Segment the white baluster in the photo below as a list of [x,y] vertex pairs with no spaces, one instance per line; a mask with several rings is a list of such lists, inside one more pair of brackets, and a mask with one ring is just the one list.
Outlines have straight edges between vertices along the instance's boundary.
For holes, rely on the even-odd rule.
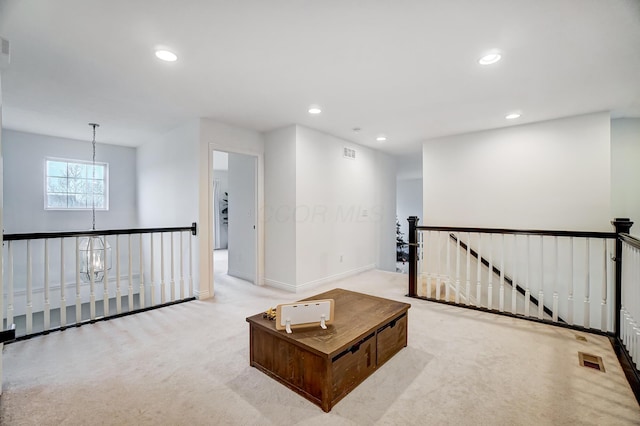
[[504,285],[505,281],[504,270],[505,242],[505,235],[501,233],[501,249],[500,272],[500,276],[499,299],[499,311],[504,313],[504,305],[505,293]]
[[65,260],[64,255],[64,238],[60,238],[60,325],[62,328],[66,327],[66,309],[65,284],[65,271],[64,262]]
[[193,298],[193,273],[192,269],[193,265],[192,256],[192,236],[193,236],[192,232],[189,232],[189,296]]
[[102,237],[103,239],[103,257],[104,263],[102,264],[102,268],[104,272],[103,277],[103,316],[107,318],[110,314],[110,299],[108,289],[108,285],[109,279],[108,274],[107,247],[107,237],[106,235]]
[[432,231],[426,231],[426,252],[425,257],[426,255],[425,263],[427,271],[427,281],[426,286],[427,284],[427,290],[425,296],[428,298],[432,298],[432,285],[433,273],[432,266],[434,262],[431,255],[431,245],[432,247],[431,241],[433,240],[432,235]]
[[574,237],[570,237],[569,254],[570,259],[569,268],[569,275],[568,302],[568,306],[567,323],[572,326],[574,322],[574,253],[573,255],[574,247]]
[[75,285],[76,289],[75,308],[76,306],[76,324],[79,324],[81,321],[81,293],[80,288],[81,284],[80,275],[80,262],[79,237],[75,237],[75,241],[76,265],[75,269],[76,275]]
[[603,247],[604,251],[603,266],[602,294],[601,307],[601,331],[606,332],[607,330],[607,293],[608,271],[608,260],[607,239],[603,238]]
[[634,327],[634,330],[635,344],[633,345],[634,349],[632,349],[633,353],[632,359],[635,361],[636,365],[636,369],[640,370],[640,327]]
[[586,328],[590,328],[590,265],[590,240],[588,237],[586,240],[586,264],[585,271],[586,269],[585,288],[584,311],[584,315],[583,326]]
[[466,263],[466,286],[465,290],[466,302],[466,306],[471,304],[470,300],[471,266],[471,255],[470,251],[471,239],[471,234],[469,231],[467,234]]
[[139,303],[140,309],[145,308],[145,297],[144,276],[144,268],[143,245],[143,234],[139,234],[139,294]]
[[172,231],[170,234],[170,259],[171,263],[170,272],[170,299],[172,302],[175,301],[175,289],[174,266],[174,234]]
[[50,329],[50,296],[49,273],[49,240],[45,238],[44,243],[44,313],[43,311],[44,319],[44,330],[46,331]]
[[161,292],[161,303],[164,304],[166,300],[165,287],[166,287],[164,274],[165,270],[164,263],[164,233],[160,233],[160,270],[161,280],[160,284]]
[[121,275],[120,252],[120,235],[116,235],[115,253],[116,263],[116,313],[121,315],[122,311],[122,304],[121,281]]
[[511,303],[511,313],[515,315],[517,312],[517,271],[517,267],[519,259],[518,254],[518,245],[517,240],[518,242],[517,234],[513,234],[513,260],[514,258],[513,265],[513,271],[511,297],[512,298]]
[[456,271],[455,294],[455,303],[458,304],[460,303],[460,238],[461,238],[460,234],[456,234]]
[[544,248],[543,250],[544,242],[544,236],[540,235],[540,288],[538,294],[538,319],[544,319],[544,290],[543,292],[544,284]]
[[446,238],[446,274],[444,278],[445,288],[445,300],[450,301],[451,274],[450,265],[451,239],[449,234],[447,231]]
[[26,304],[26,334],[31,334],[33,329],[33,321],[32,312],[33,308],[32,299],[32,261],[31,244],[31,240],[27,240],[27,281]]
[[417,232],[416,251],[417,267],[416,265],[417,279],[417,291],[419,296],[423,297],[425,296],[426,276],[427,273],[424,252],[425,254],[424,238],[425,232],[418,230]]
[[436,300],[440,300],[441,286],[442,276],[441,269],[442,261],[441,250],[442,252],[441,243],[441,236],[442,232],[438,230],[437,235],[437,253],[436,257],[437,257],[436,279],[436,286],[435,291],[436,297],[435,295]]
[[154,277],[155,273],[154,268],[154,244],[153,240],[155,235],[152,233],[150,235],[150,281],[151,279],[150,286],[150,293],[151,301],[150,299],[151,306],[155,306],[155,281]]
[[621,333],[621,339],[625,347],[629,350],[629,322],[630,316],[623,304],[620,311]]
[[493,235],[495,234],[489,233],[489,239],[488,262],[489,262],[488,269],[488,281],[487,304],[487,309],[493,309],[492,299],[493,295],[493,261],[492,257],[493,251]]
[[93,259],[94,259],[93,248],[93,238],[89,237],[89,257],[90,261],[88,262],[89,266],[90,278],[90,319],[94,321],[96,317],[96,313],[95,300],[96,302],[95,293],[95,282],[94,275],[95,271]]
[[553,322],[558,322],[558,311],[559,307],[558,300],[558,293],[556,287],[560,280],[559,277],[559,260],[558,237],[554,235],[555,251],[555,258],[554,269],[555,271],[553,284],[553,299],[552,318]]
[[426,293],[426,283],[427,277],[426,262],[426,250],[425,246],[424,237],[426,231],[417,231],[417,244],[416,251],[417,265],[416,269],[417,275],[417,292],[419,297],[425,297]]
[[531,242],[530,235],[526,235],[526,254],[525,259],[526,271],[525,294],[524,311],[525,311],[524,315],[528,317],[530,314],[530,295],[531,267],[530,262],[531,262],[530,258]]
[[179,233],[180,237],[180,253],[179,257],[180,265],[180,284],[179,282],[180,290],[180,298],[181,300],[185,298],[184,295],[184,260],[183,243],[183,239],[184,231]]
[[12,327],[10,326],[14,323],[13,319],[14,313],[14,271],[13,250],[13,246],[12,241],[8,241],[8,295],[7,318],[7,327]]
[[478,247],[477,270],[476,296],[475,306],[480,307],[481,305],[481,291],[482,269],[482,240],[483,234],[479,233]]
[[131,234],[128,234],[128,310],[129,312],[133,311],[135,307],[134,304],[133,276],[132,272],[133,268],[133,264],[132,243]]

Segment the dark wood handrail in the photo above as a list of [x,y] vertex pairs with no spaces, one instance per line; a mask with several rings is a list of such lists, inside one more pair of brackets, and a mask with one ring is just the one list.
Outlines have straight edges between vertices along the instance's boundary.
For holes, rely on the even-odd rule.
[[417,226],[416,229],[423,231],[436,231],[459,232],[482,233],[516,234],[528,235],[549,236],[574,237],[616,239],[616,233],[608,232],[582,231],[543,230],[526,230],[495,228],[480,228],[462,227],[440,226]]
[[193,235],[197,235],[197,225],[194,221],[191,226],[187,227],[146,228],[123,229],[107,230],[83,231],[69,231],[42,233],[3,234],[4,241],[30,240],[39,239],[45,239],[92,236],[104,236],[113,235],[136,234],[157,233],[166,232],[179,232],[190,231]]
[[620,239],[626,243],[637,249],[640,249],[640,239],[639,239],[628,234],[619,234]]

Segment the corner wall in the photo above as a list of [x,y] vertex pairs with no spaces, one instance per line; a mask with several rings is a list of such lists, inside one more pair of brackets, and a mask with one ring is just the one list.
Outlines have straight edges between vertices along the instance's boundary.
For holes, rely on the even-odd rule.
[[[290,269],[286,275],[284,263],[277,269],[267,269],[274,272],[280,271],[287,281],[266,276],[266,283],[291,291],[300,291],[323,283],[377,267],[391,271],[395,270],[395,162],[390,156],[327,134],[300,126],[296,126],[268,134],[265,148],[268,168],[267,176],[275,175],[284,186],[269,183],[266,197],[270,210],[278,212],[277,222],[274,215],[267,224],[268,236],[277,228],[285,229],[287,238],[291,238],[292,228],[294,243],[280,244],[279,259],[286,259]],[[350,159],[343,156],[344,147],[356,150],[356,159]]]
[[295,260],[296,246],[296,226],[294,213],[296,204],[296,126],[289,126],[265,134],[265,272],[265,283],[271,286],[295,291],[296,275],[296,264]]

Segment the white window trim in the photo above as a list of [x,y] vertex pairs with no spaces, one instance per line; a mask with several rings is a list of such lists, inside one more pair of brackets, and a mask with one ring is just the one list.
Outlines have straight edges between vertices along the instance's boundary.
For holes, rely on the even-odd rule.
[[[71,163],[93,165],[92,161],[55,157],[46,157],[44,161],[43,168],[44,183],[43,187],[44,193],[43,202],[44,206],[44,210],[49,211],[93,211],[92,207],[81,208],[77,207],[77,208],[70,207],[66,208],[52,207],[48,207],[48,193],[47,189],[48,187],[47,180],[48,176],[47,171],[47,161],[58,161]],[[94,165],[101,165],[105,167],[104,187],[105,207],[101,208],[96,207],[95,211],[109,211],[109,163],[96,161]]]

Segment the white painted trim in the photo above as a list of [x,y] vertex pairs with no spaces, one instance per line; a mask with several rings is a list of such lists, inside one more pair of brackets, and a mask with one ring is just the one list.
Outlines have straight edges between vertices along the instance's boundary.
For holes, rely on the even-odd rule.
[[256,247],[255,285],[263,285],[267,282],[264,276],[264,172],[264,153],[261,153],[249,150],[233,148],[213,142],[209,142],[208,146],[207,161],[207,183],[208,187],[206,204],[208,213],[207,216],[209,231],[207,236],[207,243],[209,268],[210,297],[214,295],[213,247],[215,246],[215,239],[211,225],[213,220],[212,202],[213,184],[213,156],[215,151],[248,155],[257,159],[256,166]]
[[264,285],[271,287],[277,288],[288,292],[294,293],[296,292],[296,288],[295,284],[290,284],[266,278],[264,278]]
[[301,284],[296,287],[297,292],[308,290],[314,288],[323,284],[327,283],[352,276],[370,270],[375,269],[376,265],[374,264],[371,264],[329,276],[316,280],[311,281]]
[[296,293],[312,289],[326,283],[349,277],[376,268],[376,264],[370,264],[362,267],[356,268],[316,280],[311,281],[298,285],[281,282],[265,278],[264,281],[265,285],[284,290],[289,292]]
[[209,298],[212,297],[209,293],[208,291],[199,291],[198,289],[194,289],[194,297],[199,300],[204,300]]

